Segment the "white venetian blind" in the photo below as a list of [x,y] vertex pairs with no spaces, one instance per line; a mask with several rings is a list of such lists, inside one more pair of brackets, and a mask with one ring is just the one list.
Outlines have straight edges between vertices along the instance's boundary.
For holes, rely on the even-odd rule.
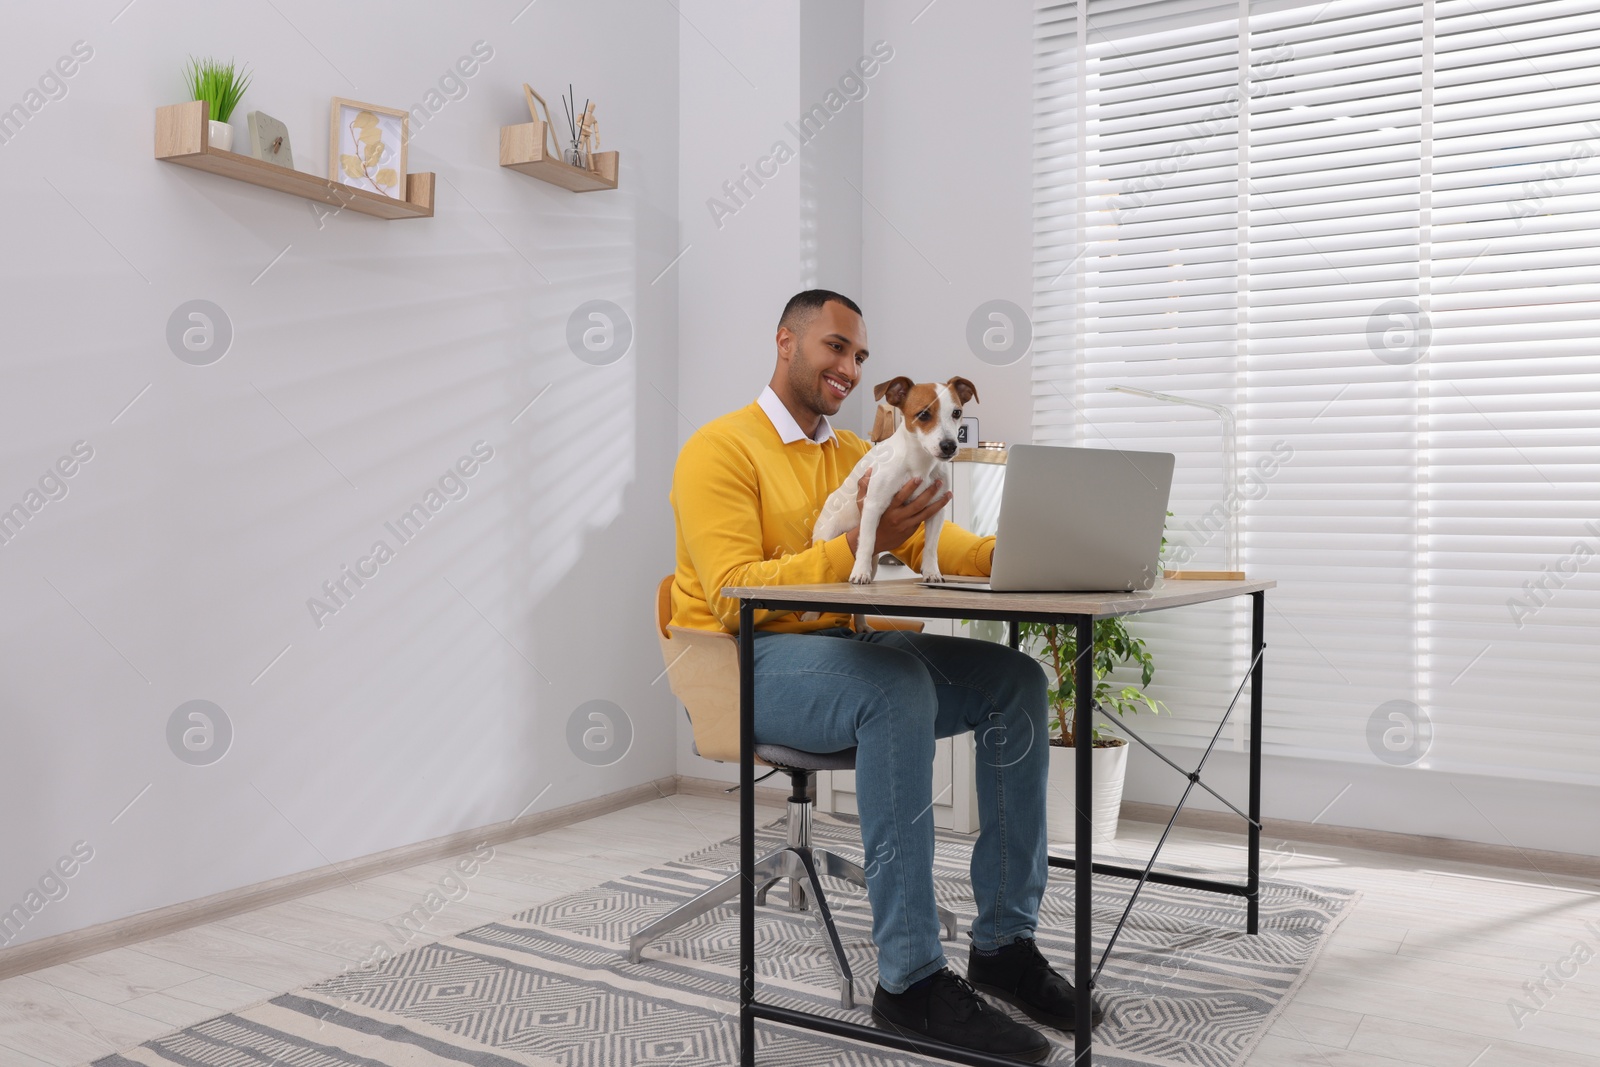
[[1431,348],[1427,356],[1426,443],[1418,464],[1429,472],[1428,510],[1421,537],[1427,560],[1428,610],[1423,623],[1425,697],[1434,716],[1440,760],[1478,770],[1509,764],[1570,781],[1600,779],[1600,391],[1600,8],[1590,0],[1443,0],[1435,8]]
[[[1089,0],[1038,5],[1036,62],[1034,431],[1036,442],[1161,449],[1179,455],[1169,536],[1202,567],[1225,561],[1221,516],[1238,509],[1246,569],[1281,582],[1269,598],[1268,748],[1283,754],[1371,760],[1368,722],[1380,707],[1405,701],[1433,726],[1425,767],[1600,782],[1600,401],[1600,12],[1576,0],[1341,0],[1245,2]],[[1243,605],[1170,613],[1137,622],[1159,658],[1157,694],[1175,708],[1172,720],[1139,724],[1168,738],[1202,740],[1242,667]],[[1237,494],[1229,500],[1220,421],[1212,412],[1109,391],[1120,385],[1227,407],[1238,421]]]

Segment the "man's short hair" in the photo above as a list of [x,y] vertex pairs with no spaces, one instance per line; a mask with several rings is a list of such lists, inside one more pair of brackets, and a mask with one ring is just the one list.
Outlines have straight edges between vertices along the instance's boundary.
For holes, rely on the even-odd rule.
[[779,326],[788,328],[798,336],[803,335],[811,319],[829,301],[839,302],[861,317],[861,308],[848,297],[833,291],[822,289],[811,289],[795,294],[787,303],[780,318]]

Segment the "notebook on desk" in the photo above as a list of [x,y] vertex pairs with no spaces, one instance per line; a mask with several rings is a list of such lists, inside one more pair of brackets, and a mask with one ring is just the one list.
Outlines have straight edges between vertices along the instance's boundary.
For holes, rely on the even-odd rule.
[[1161,576],[1159,554],[1175,463],[1173,454],[1055,446],[1017,445],[1008,449],[991,576],[946,575],[943,582],[920,582],[934,588],[1005,592],[1090,592],[1146,590]]

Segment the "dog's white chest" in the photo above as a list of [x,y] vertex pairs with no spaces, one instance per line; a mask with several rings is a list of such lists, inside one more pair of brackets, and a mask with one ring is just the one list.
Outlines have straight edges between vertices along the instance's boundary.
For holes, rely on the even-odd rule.
[[813,543],[829,540],[858,525],[861,517],[857,502],[861,477],[869,468],[873,472],[867,488],[866,506],[879,514],[894,495],[912,478],[920,478],[924,487],[932,476],[940,477],[947,488],[949,483],[948,464],[935,458],[909,438],[909,433],[902,429],[874,447],[860,459],[842,484],[829,495],[813,527]]

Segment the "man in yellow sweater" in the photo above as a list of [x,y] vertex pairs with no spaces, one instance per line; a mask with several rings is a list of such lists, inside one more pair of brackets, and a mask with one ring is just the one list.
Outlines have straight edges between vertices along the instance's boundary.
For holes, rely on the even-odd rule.
[[[976,989],[995,994],[1048,1026],[1073,1029],[1073,988],[1045,959],[1033,939],[1046,878],[1047,675],[1031,656],[992,642],[902,631],[856,631],[850,614],[760,610],[754,617],[757,740],[821,753],[857,748],[857,792],[879,970],[872,1015],[894,1029],[996,1054],[1042,1060],[1051,1048],[1044,1036],[987,1003]],[[720,595],[723,586],[847,582],[857,551],[891,552],[915,570],[920,568],[924,522],[952,496],[942,485],[908,485],[896,495],[879,524],[876,546],[859,547],[856,528],[818,545],[809,534],[825,500],[870,448],[869,442],[828,422],[860,380],[868,353],[861,309],[845,295],[810,289],[790,299],[778,324],[776,368],[757,401],[701,426],[680,450],[670,497],[676,520],[676,568],[672,591],[672,624],[735,633],[739,624],[738,601]],[[932,763],[935,739],[969,731],[976,733],[980,832],[970,864],[976,911],[965,979],[948,968],[940,942],[933,883]],[[939,565],[946,574],[989,574],[995,541],[946,522],[938,543]]]

